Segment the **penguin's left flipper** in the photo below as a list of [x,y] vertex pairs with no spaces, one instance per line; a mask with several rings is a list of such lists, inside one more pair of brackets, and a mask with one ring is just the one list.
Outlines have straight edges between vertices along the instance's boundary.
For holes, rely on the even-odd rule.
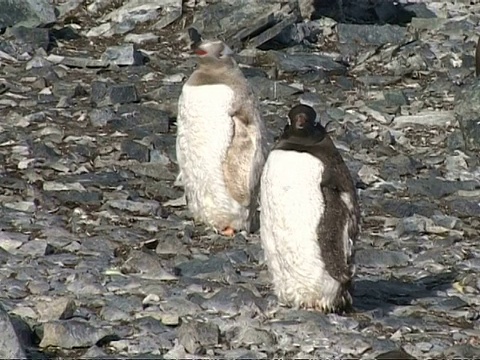
[[323,177],[320,185],[322,189],[327,189],[337,194],[337,196],[341,198],[342,194],[347,196],[347,198],[350,198],[349,205],[343,204],[347,206],[348,222],[348,228],[347,232],[350,239],[357,239],[359,232],[359,224],[358,224],[360,215],[358,206],[356,204],[356,200],[352,199],[351,191],[356,191],[354,186],[350,189],[346,187],[340,182],[335,180],[344,176],[342,170],[337,167],[333,167],[330,171],[323,174]]
[[317,234],[321,251],[323,255],[323,261],[330,276],[343,284],[348,283],[351,278],[351,268],[349,259],[345,251],[349,244],[345,243],[350,240],[345,238],[344,228],[345,226],[345,206],[340,199],[340,194],[337,187],[333,186],[330,187],[322,181],[321,189],[324,199],[324,211],[323,218],[317,229]]
[[255,148],[255,144],[252,135],[251,123],[247,115],[239,111],[232,115],[232,137],[223,162],[223,173],[226,186],[230,194],[237,202],[243,206],[249,206],[251,198],[251,172],[254,171],[252,165]]

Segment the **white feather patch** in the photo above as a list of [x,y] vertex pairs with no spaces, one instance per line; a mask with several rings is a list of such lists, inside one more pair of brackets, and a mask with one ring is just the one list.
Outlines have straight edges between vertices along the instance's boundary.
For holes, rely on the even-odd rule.
[[219,230],[227,226],[231,226],[237,229],[244,229],[247,223],[248,211],[233,199],[228,193],[223,177],[222,162],[225,158],[227,149],[231,139],[233,131],[232,119],[229,114],[236,96],[231,88],[222,84],[214,85],[192,86],[184,85],[179,101],[177,124],[177,158],[185,191],[189,201],[189,208],[196,218]]
[[270,153],[265,165],[261,180],[261,239],[264,250],[266,261],[273,279],[275,291],[280,301],[298,307],[301,303],[314,304],[319,304],[324,307],[330,307],[334,304],[341,284],[331,277],[326,271],[317,237],[317,226],[322,219],[324,212],[324,201],[319,184],[324,170],[323,164],[316,158],[310,154],[291,151],[275,150]]

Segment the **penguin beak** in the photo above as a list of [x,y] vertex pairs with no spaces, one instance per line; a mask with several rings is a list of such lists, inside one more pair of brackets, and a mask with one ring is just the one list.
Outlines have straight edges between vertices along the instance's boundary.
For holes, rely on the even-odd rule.
[[300,114],[296,116],[295,123],[295,128],[299,130],[303,129],[305,127],[306,121],[306,117],[304,114]]
[[194,48],[194,53],[199,56],[203,56],[207,54],[208,54],[208,52],[199,48],[195,49]]

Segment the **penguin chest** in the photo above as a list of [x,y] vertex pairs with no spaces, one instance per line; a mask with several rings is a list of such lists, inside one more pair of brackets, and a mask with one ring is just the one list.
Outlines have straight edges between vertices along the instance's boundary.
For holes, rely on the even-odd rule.
[[263,224],[265,228],[265,240],[282,252],[298,254],[318,254],[319,250],[316,230],[324,212],[324,203],[320,187],[321,178],[324,168],[322,163],[316,158],[309,154],[292,151],[273,150],[267,159],[261,181],[261,205]]
[[222,222],[230,222],[228,214],[237,210],[238,205],[229,195],[225,185],[222,165],[233,135],[233,121],[230,114],[235,97],[234,91],[226,85],[217,84],[213,85],[193,86],[184,85],[179,102],[177,125],[177,158],[190,208],[196,216],[208,222],[214,224],[214,219],[223,218]]
[[325,204],[320,185],[322,175],[325,169],[323,163],[318,159],[310,154],[283,150],[273,150],[267,159],[261,181],[261,211],[260,215],[261,227],[261,240],[267,264],[272,277],[274,286],[281,301],[298,306],[305,304],[313,306],[328,307],[335,302],[340,284],[330,276],[322,258],[330,254],[322,254],[318,240],[317,227],[322,222],[325,211]]

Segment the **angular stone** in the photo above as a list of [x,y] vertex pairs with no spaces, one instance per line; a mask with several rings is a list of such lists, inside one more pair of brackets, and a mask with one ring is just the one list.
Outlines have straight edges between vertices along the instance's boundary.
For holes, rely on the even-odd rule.
[[113,109],[114,108],[108,107],[102,107],[100,108],[96,108],[91,110],[89,114],[90,121],[93,126],[96,127],[102,127],[108,124],[112,120],[117,118],[117,115]]
[[108,62],[101,60],[87,58],[77,57],[62,56],[54,54],[50,54],[50,55],[46,57],[46,60],[55,64],[61,64],[66,66],[82,68],[87,68],[106,67],[109,65]]
[[112,334],[112,332],[104,329],[99,329],[92,326],[85,321],[73,320],[61,320],[48,322],[44,324],[43,331],[43,337],[39,346],[43,348],[50,346],[60,347],[65,349],[69,349],[86,347],[90,347],[94,345],[99,341],[105,337]]
[[11,35],[15,38],[15,42],[18,47],[18,53],[22,53],[27,52],[33,54],[39,47],[46,51],[48,49],[50,42],[50,35],[48,29],[40,28],[30,28],[22,26],[18,26],[9,29],[6,35]]
[[70,83],[61,81],[53,83],[53,87],[52,92],[56,97],[60,97],[64,96],[70,98],[72,98],[87,95],[86,91],[81,84],[77,83]]
[[102,55],[100,60],[102,61],[121,66],[129,65],[130,66],[139,65],[143,64],[144,56],[135,48],[134,44],[123,44],[125,45],[114,46],[108,47]]
[[137,138],[142,139],[147,136],[151,136],[152,134],[165,133],[169,132],[170,117],[167,112],[148,105],[125,104],[118,107],[117,116],[110,123],[113,129],[123,131],[127,131],[133,134]]
[[331,58],[324,55],[316,54],[299,53],[289,54],[277,51],[272,51],[268,53],[273,59],[280,71],[289,73],[313,71],[322,71],[329,75],[345,75],[347,70],[345,66],[332,60]]
[[476,217],[480,216],[480,203],[477,201],[460,199],[456,199],[448,202],[448,207],[452,215],[462,218],[465,217]]
[[[13,324],[12,320],[9,315],[0,304],[0,331],[2,335],[0,338],[0,358],[7,359],[27,359],[26,354],[20,339]],[[1,7],[1,1],[0,4]]]
[[411,196],[421,195],[437,199],[453,194],[460,190],[466,190],[470,191],[474,190],[480,186],[480,184],[475,181],[449,181],[431,177],[433,178],[406,179],[407,188]]
[[106,82],[100,81],[95,81],[92,83],[91,98],[91,102],[100,107],[109,105],[120,104],[135,102],[139,101],[138,93],[134,84],[110,84]]
[[427,126],[431,127],[434,126],[445,127],[453,124],[455,120],[454,111],[424,111],[414,115],[398,116],[394,118],[393,123],[394,128],[401,128],[406,126],[417,125]]
[[480,128],[478,125],[478,116],[480,109],[480,104],[476,101],[480,101],[480,82],[475,82],[471,85],[465,87],[457,94],[455,108],[455,115],[459,122],[462,131],[466,146],[466,149],[472,151],[480,151]]
[[56,18],[53,5],[47,0],[0,0],[0,24],[0,28],[3,28],[13,26],[17,26],[35,27],[41,25],[47,25],[56,21]]
[[396,25],[370,25],[348,24],[338,23],[337,28],[340,43],[366,44],[381,45],[389,43],[392,44],[400,44],[406,40],[407,31],[405,27],[401,27]]
[[241,286],[235,286],[231,286],[220,289],[216,294],[201,304],[202,307],[213,311],[232,315],[237,313],[242,310],[248,309],[251,311],[265,311],[268,303],[266,299],[256,296],[253,292],[246,288]]
[[152,33],[147,33],[143,34],[129,34],[125,36],[125,42],[129,42],[137,44],[143,44],[149,42],[157,42],[159,38],[158,36]]
[[38,302],[36,307],[38,312],[40,316],[40,320],[47,321],[58,320],[62,320],[67,319],[72,317],[76,308],[74,300],[64,297],[60,297],[52,300],[53,301],[46,301]]
[[195,12],[193,23],[192,25],[207,37],[213,37],[220,33],[225,34],[224,37],[228,44],[234,49],[240,48],[243,42],[253,38],[253,45],[257,46],[269,40],[294,21],[292,17],[292,13],[293,9],[289,3],[283,4],[276,2],[258,2],[250,0],[244,0],[233,2],[220,2],[212,4]]
[[215,347],[219,342],[219,338],[220,332],[218,326],[208,322],[190,321],[190,322],[182,324],[178,330],[178,342],[185,347],[185,350],[191,354],[198,354],[202,348]]
[[409,262],[409,256],[399,251],[395,251],[375,249],[358,249],[355,254],[355,262],[361,266],[370,267],[401,267],[406,266]]

